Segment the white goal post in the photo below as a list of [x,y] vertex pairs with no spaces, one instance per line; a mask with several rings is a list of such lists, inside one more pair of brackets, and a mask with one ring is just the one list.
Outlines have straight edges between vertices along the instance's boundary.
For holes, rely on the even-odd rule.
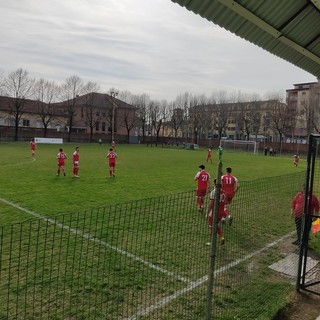
[[239,140],[235,140],[221,139],[220,142],[220,146],[224,149],[230,150],[233,149],[243,150],[248,152],[252,152],[255,154],[258,152],[259,142],[253,141]]

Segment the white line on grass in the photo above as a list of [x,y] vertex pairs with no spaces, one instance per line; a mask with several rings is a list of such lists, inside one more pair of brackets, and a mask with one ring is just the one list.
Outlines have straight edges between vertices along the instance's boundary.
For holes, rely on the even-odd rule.
[[34,216],[40,219],[48,222],[73,233],[76,235],[79,235],[88,240],[96,242],[106,247],[124,255],[149,267],[177,280],[188,283],[192,282],[190,280],[184,277],[180,276],[173,272],[171,272],[165,269],[153,264],[138,257],[115,246],[109,244],[99,239],[94,237],[89,234],[85,233],[73,228],[70,228],[69,226],[58,223],[54,220],[38,214],[34,212],[24,208],[12,202],[2,198],[0,198],[0,202],[1,201],[17,209]]
[[[164,306],[172,301],[176,299],[180,296],[198,287],[204,283],[209,279],[207,275],[199,279],[188,284],[188,286],[176,292],[169,296],[165,297],[157,302],[157,303],[152,305],[130,317],[125,320],[135,320],[142,316],[146,316],[158,309]],[[280,242],[291,236],[295,232],[291,232],[284,236],[273,242],[268,244],[264,247],[251,253],[240,259],[238,259],[220,268],[214,272],[214,275],[224,272],[241,263],[247,260],[276,245]]]
[[33,157],[31,161],[23,162],[12,164],[7,164],[0,166],[1,168],[4,167],[14,166],[18,166],[30,163],[36,161],[35,157],[34,159]]

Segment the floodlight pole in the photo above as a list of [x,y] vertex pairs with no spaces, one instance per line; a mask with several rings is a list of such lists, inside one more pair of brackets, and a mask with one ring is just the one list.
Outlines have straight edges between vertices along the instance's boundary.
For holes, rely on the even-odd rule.
[[111,131],[112,129],[111,134],[111,142],[115,141],[114,140],[115,132],[115,107],[116,107],[115,103],[115,99],[118,95],[118,93],[117,91],[113,91],[111,92],[112,100],[112,118],[111,127],[112,125]]
[[[207,301],[206,320],[212,320],[212,314],[213,292],[214,283],[215,263],[216,259],[217,241],[218,218],[219,212],[219,207],[220,195],[221,185],[222,167],[222,163],[220,159],[218,165],[218,169],[217,176],[214,199],[214,207],[213,218],[212,235],[210,249],[210,254],[209,273],[208,277],[207,296]],[[219,158],[221,159],[222,153],[222,147],[219,151]]]

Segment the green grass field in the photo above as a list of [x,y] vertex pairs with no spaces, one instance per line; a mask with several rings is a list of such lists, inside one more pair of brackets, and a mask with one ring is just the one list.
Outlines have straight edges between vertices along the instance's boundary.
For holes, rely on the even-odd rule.
[[[56,177],[56,156],[59,146],[49,145],[38,145],[36,160],[32,159],[28,144],[18,143],[1,143],[0,174],[0,222],[2,226],[15,223],[14,227],[7,226],[2,228],[1,242],[2,290],[1,299],[8,300],[7,313],[0,307],[0,319],[23,319],[23,308],[29,319],[123,319],[127,316],[180,292],[195,284],[194,289],[172,300],[165,316],[154,313],[138,319],[204,319],[206,282],[202,279],[207,273],[209,253],[205,244],[208,240],[207,225],[197,211],[193,191],[196,186],[194,178],[200,164],[205,162],[206,150],[197,151],[156,147],[119,145],[117,149],[118,157],[116,178],[109,178],[106,157],[108,146],[80,144],[80,179],[72,178],[71,158],[75,145],[67,144],[62,147],[69,157],[67,161],[67,176]],[[239,192],[233,204],[233,209],[238,216],[238,222],[231,228],[225,228],[226,246],[217,250],[217,269],[239,262],[217,276],[216,319],[230,319],[235,317],[227,310],[236,310],[241,319],[270,319],[287,301],[293,289],[292,285],[266,267],[282,257],[282,249],[276,246],[242,261],[243,257],[262,248],[294,230],[294,226],[289,214],[290,200],[299,187],[295,173],[304,172],[306,167],[305,160],[301,160],[298,168],[294,168],[291,157],[269,157],[225,150],[222,159],[223,167],[231,166],[241,185]],[[214,152],[214,163],[206,165],[211,175],[216,176],[218,158]],[[28,223],[23,221],[33,218],[35,214],[42,216]],[[50,217],[51,221],[45,221],[43,217]],[[258,309],[258,316],[251,313]]]
[[[67,176],[56,177],[57,162],[56,157],[60,146],[52,145],[38,145],[34,162],[31,156],[31,152],[27,143],[1,143],[0,166],[0,197],[13,202],[31,211],[48,216],[54,216],[59,213],[85,209],[152,197],[161,195],[187,191],[195,189],[196,185],[193,180],[199,165],[204,163],[206,158],[206,149],[198,151],[154,147],[119,145],[117,149],[118,157],[116,178],[108,178],[108,164],[106,158],[108,146],[93,144],[80,144],[80,179],[72,179],[72,154],[76,145],[66,144],[63,147],[68,156],[66,167]],[[223,167],[232,166],[234,175],[241,181],[247,181],[265,177],[275,176],[297,172],[305,169],[305,161],[301,159],[299,168],[295,168],[292,164],[292,159],[285,157],[273,157],[225,151],[222,159]],[[22,221],[29,217],[10,206],[0,205],[0,225]],[[217,153],[213,151],[214,164],[207,164],[207,168],[212,177],[216,176],[217,168]]]

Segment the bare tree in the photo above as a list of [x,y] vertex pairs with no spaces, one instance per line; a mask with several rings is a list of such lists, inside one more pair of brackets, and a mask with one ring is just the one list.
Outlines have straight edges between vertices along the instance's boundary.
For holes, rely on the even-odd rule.
[[183,109],[178,107],[175,101],[169,107],[169,124],[173,131],[174,135],[174,142],[177,143],[177,140],[178,132],[181,128],[183,123],[184,117],[183,112],[184,110]]
[[[143,94],[139,96],[134,96],[133,100],[133,104],[137,109],[137,114],[139,126],[142,132],[142,142],[145,143],[145,137],[147,128],[147,124],[148,116],[147,109],[148,103],[150,99],[148,98],[150,97],[145,94]],[[140,131],[139,134],[140,136]]]
[[220,91],[217,95],[217,100],[216,98],[217,104],[215,110],[214,120],[215,122],[215,127],[218,132],[218,137],[219,141],[222,137],[222,135],[226,130],[228,120],[230,116],[230,108],[228,108],[228,102],[226,94],[224,91]]
[[208,101],[204,95],[196,95],[194,96],[190,96],[190,104],[189,115],[190,127],[192,142],[198,143],[198,139],[199,139],[202,132],[204,123],[203,122],[205,118],[206,117],[205,112],[199,112],[207,105],[207,101]]
[[131,104],[134,98],[134,96],[130,91],[124,90],[126,91],[119,91],[118,96],[118,98],[122,101],[127,102],[125,103]]
[[32,96],[34,87],[35,79],[30,78],[27,71],[21,68],[11,73],[4,79],[3,86],[3,91],[5,96],[9,97],[9,101],[10,115],[13,118],[15,126],[15,134],[14,138],[17,142],[18,138],[18,129],[20,124],[21,118],[24,114],[25,102],[28,98]]
[[242,111],[242,115],[243,131],[245,134],[247,142],[248,140],[249,142],[251,133],[255,134],[255,140],[257,140],[257,135],[259,131],[260,127],[261,119],[261,113],[258,108],[259,107],[257,101],[253,101],[243,105],[244,109]]
[[4,85],[5,79],[4,75],[2,71],[0,71],[0,95],[4,95]]
[[151,101],[149,111],[150,109],[150,114],[152,130],[155,133],[156,137],[156,145],[159,141],[159,137],[160,131],[164,122],[166,114],[167,102],[162,100],[161,104],[159,101]]
[[89,82],[83,86],[83,93],[86,93],[83,98],[84,98],[84,110],[85,118],[84,122],[87,127],[89,127],[90,131],[90,142],[92,142],[93,132],[94,129],[101,119],[100,113],[97,114],[95,103],[95,99],[94,98],[96,93],[100,91],[100,86],[96,83],[93,82]]
[[188,140],[189,132],[189,117],[190,109],[189,111],[190,105],[190,101],[191,95],[187,92],[183,93],[185,94],[180,94],[176,97],[175,102],[176,108],[182,109],[183,111],[183,121],[180,129],[182,133],[182,136],[185,137],[185,142],[189,141]]
[[61,90],[61,97],[64,102],[65,100],[64,106],[68,116],[68,124],[67,122],[68,130],[68,141],[69,143],[71,139],[71,135],[73,127],[73,121],[76,109],[75,107],[76,103],[76,99],[82,94],[84,89],[84,85],[82,79],[78,76],[74,75],[66,79],[65,83],[62,85]]
[[35,83],[35,95],[38,105],[38,114],[44,129],[43,136],[46,137],[47,135],[47,130],[54,117],[54,109],[52,105],[55,101],[58,95],[59,88],[54,82],[50,82],[41,78],[40,80]]
[[278,134],[279,138],[279,146],[280,154],[282,151],[282,141],[285,134],[290,128],[290,114],[287,105],[283,103],[278,100],[273,100],[269,102],[269,110],[270,110],[269,114],[271,121],[271,126],[274,131]]
[[123,123],[125,127],[127,132],[127,136],[126,138],[128,145],[130,142],[130,138],[129,140],[131,130],[135,127],[137,122],[137,118],[136,111],[134,112],[128,108],[125,108],[124,110],[123,119]]

